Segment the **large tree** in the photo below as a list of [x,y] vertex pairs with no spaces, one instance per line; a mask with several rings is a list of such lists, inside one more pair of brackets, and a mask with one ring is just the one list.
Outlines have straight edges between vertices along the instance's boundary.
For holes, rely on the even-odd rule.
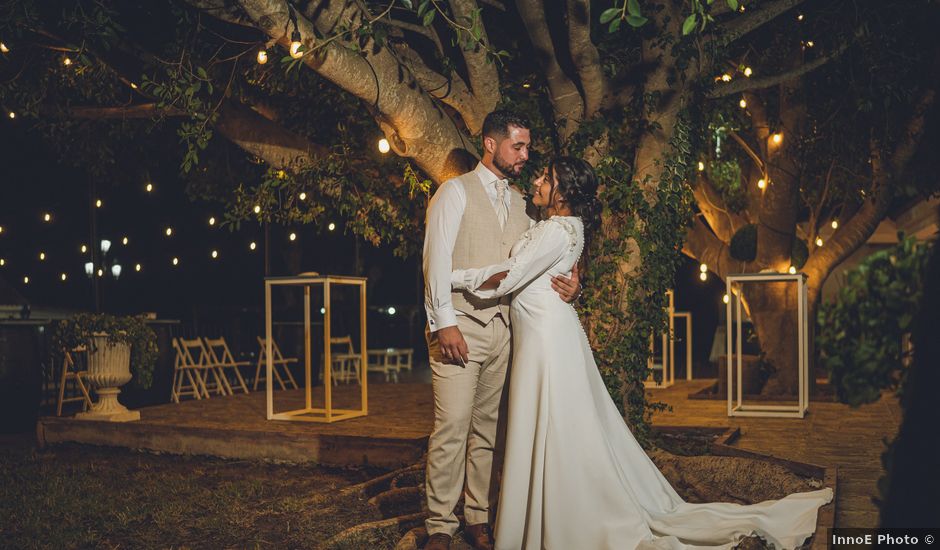
[[[884,34],[900,40],[898,26],[870,24],[904,11],[908,21],[933,7],[904,2],[680,0],[607,2],[519,0],[513,5],[495,0],[302,1],[268,0],[166,0],[134,6],[120,2],[6,0],[2,5],[5,42],[3,106],[37,123],[60,148],[100,170],[120,162],[121,150],[144,142],[126,137],[173,127],[183,144],[182,167],[197,192],[230,203],[229,222],[254,218],[309,222],[327,210],[344,214],[358,233],[375,243],[394,242],[406,254],[419,239],[424,190],[470,167],[479,153],[475,140],[487,112],[504,103],[526,111],[535,119],[541,156],[566,151],[592,160],[603,180],[606,206],[602,229],[593,241],[585,313],[604,374],[636,426],[643,427],[648,336],[662,326],[663,292],[671,286],[680,248],[719,274],[765,268],[787,270],[799,222],[811,211],[809,240],[838,200],[864,189],[870,201],[843,201],[840,229],[822,248],[813,249],[805,267],[815,296],[829,271],[872,233],[894,195],[897,177],[915,151],[933,90],[924,86],[903,124],[898,119],[906,104],[872,107],[869,176],[850,181],[832,167],[834,192],[815,197],[804,175],[818,174],[825,152],[815,151],[809,169],[802,143],[852,127],[852,143],[867,120],[844,108],[826,113],[839,94],[814,88],[811,79],[835,66],[855,51],[864,60]],[[736,264],[727,250],[733,236],[750,223],[756,225],[754,259]],[[785,302],[769,295],[751,302],[752,314],[770,354],[774,319],[760,314]],[[381,133],[400,161],[382,160],[372,147]],[[844,158],[858,149],[833,147],[831,154],[857,174],[863,173]],[[743,96],[747,103],[747,121],[731,114]],[[120,139],[114,150],[99,147],[104,134]],[[818,36],[801,35],[802,13]],[[755,190],[758,173],[770,184],[762,193]],[[724,140],[726,153],[714,154],[716,137]],[[771,136],[782,129],[785,138],[778,146]],[[737,207],[727,204],[739,189]],[[270,61],[256,62],[262,49]],[[696,172],[700,160],[710,169]]]

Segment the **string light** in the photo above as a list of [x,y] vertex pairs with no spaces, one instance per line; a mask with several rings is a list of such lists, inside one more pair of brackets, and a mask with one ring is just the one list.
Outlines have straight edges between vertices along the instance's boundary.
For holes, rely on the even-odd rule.
[[788,270],[788,273],[791,274],[796,274],[796,267],[791,265]]
[[211,253],[211,257],[214,259],[218,258],[218,251],[216,250],[212,250]]
[[774,133],[771,138],[773,142],[773,143],[778,145],[782,142],[783,138],[783,134],[778,132],[779,133]]
[[255,242],[253,240],[249,245],[249,249],[253,251],[255,250],[257,246]]
[[62,61],[63,65],[67,67],[71,65],[72,63],[72,61],[68,56],[64,57]]
[[5,266],[6,262],[4,258],[0,258],[0,266]]
[[532,86],[531,85],[529,82],[524,82],[522,85],[523,88],[528,89]]
[[103,269],[99,268],[97,271],[98,278],[99,277],[103,277],[104,273]]
[[291,241],[295,241],[297,237],[296,233],[292,232],[289,235],[289,240]]
[[168,227],[165,229],[165,233],[167,237],[173,236],[172,235],[173,231],[172,227]]
[[707,279],[707,272],[701,272],[699,276],[700,280],[702,281],[706,281]]
[[268,56],[266,50],[262,49],[258,51],[257,56],[257,60],[258,64],[262,65],[266,64],[268,60]]
[[0,234],[2,234],[4,230],[3,226],[0,226]]
[[216,220],[214,216],[210,216],[208,223],[210,226],[214,226],[216,222]]
[[799,21],[803,21],[804,17],[805,16],[801,13],[797,15],[797,20]]
[[707,264],[703,263],[701,264],[700,265],[700,272],[704,273],[707,272],[708,269]]
[[299,200],[303,201],[306,200],[307,195],[306,194],[305,192],[301,192],[299,195]]
[[119,278],[122,271],[122,266],[119,264],[116,264],[112,265],[111,270],[112,275],[115,279]]
[[16,116],[14,112],[12,111],[11,110],[8,114],[9,118],[11,119],[15,119]]
[[743,4],[739,6],[739,12],[744,13],[746,10],[746,8]]
[[179,264],[179,260],[177,257],[173,257],[172,260],[172,264],[173,266],[177,266]]
[[255,214],[259,214],[261,212],[261,208],[260,205],[255,205],[253,209],[253,211]]
[[732,76],[730,74],[726,73],[720,77],[721,81],[725,82],[729,82],[732,80]]
[[330,224],[329,222],[328,229],[330,231],[334,231],[336,227],[335,223],[331,222]]
[[389,307],[387,311],[389,315],[395,315],[397,311],[395,307],[391,306],[393,307]]
[[746,77],[750,77],[751,76],[753,72],[751,68],[749,67],[745,67],[743,71],[743,73]]
[[145,187],[146,192],[150,193],[151,192],[152,192],[154,187],[152,183],[147,183]]
[[97,208],[101,208],[103,205],[103,203],[101,199],[97,199],[95,204]]
[[739,102],[739,106],[743,109],[747,107],[747,103],[746,99],[742,98]]
[[24,280],[23,278],[24,284],[29,284],[29,282],[30,280],[28,276],[24,276]]
[[138,262],[135,266],[135,270],[136,272],[140,272],[142,269],[142,265],[139,263]]
[[833,220],[831,223],[832,230],[833,229],[837,229],[839,225],[837,220]]
[[40,261],[44,261],[46,257],[45,253],[40,251],[39,258]]
[[82,244],[80,248],[82,254],[87,253],[87,246],[84,244]]
[[810,48],[814,47],[814,42],[810,40],[811,41],[806,41],[805,45]]
[[703,171],[705,170],[705,166],[704,162],[700,161],[699,161],[697,165],[698,171]]
[[0,52],[5,53],[9,53],[10,50],[6,44],[2,42],[0,42]]
[[135,82],[131,82],[130,85],[131,88],[136,90],[138,87]]
[[722,299],[723,301],[723,303],[728,304],[730,300],[729,296],[728,294],[724,294]]
[[63,282],[67,280],[67,274],[65,273],[61,273],[60,278]]
[[819,247],[823,246],[823,240],[821,237],[817,237],[815,241],[816,246]]
[[94,264],[91,262],[86,262],[84,265],[84,269],[85,273],[88,277],[92,277],[94,273]]
[[325,307],[321,307],[320,312],[321,314],[325,314],[326,312],[326,311]]
[[766,180],[762,178],[758,180],[757,184],[758,188],[762,190],[765,189],[766,185]]
[[129,242],[129,238],[126,236],[124,236],[122,240],[122,244],[126,246]]
[[386,138],[381,138],[378,142],[378,149],[380,153],[385,154],[390,151],[390,144]]
[[43,214],[43,221],[48,223],[51,222],[52,218],[51,213],[47,213],[49,212]]

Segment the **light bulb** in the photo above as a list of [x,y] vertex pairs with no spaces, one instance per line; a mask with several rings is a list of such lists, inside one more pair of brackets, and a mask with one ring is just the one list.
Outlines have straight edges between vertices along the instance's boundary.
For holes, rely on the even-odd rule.
[[11,119],[15,119],[16,116],[14,112],[10,111],[8,114],[9,118]]
[[378,149],[380,153],[387,154],[390,150],[390,144],[386,138],[381,138],[378,142]]
[[65,67],[70,66],[72,63],[72,61],[68,56],[64,57],[62,62]]
[[9,53],[10,50],[6,44],[2,42],[0,42],[0,52],[5,53]]
[[328,226],[328,230],[330,231],[334,231],[336,226],[335,223],[331,222]]
[[739,102],[739,105],[742,109],[747,107],[747,103],[746,99],[742,98]]
[[214,216],[210,216],[208,223],[210,226],[214,226],[216,222],[216,220]]
[[528,82],[524,82],[522,85],[523,88],[527,89],[531,87],[531,84]]
[[290,55],[292,58],[297,59],[303,56],[303,52],[301,50],[303,44],[299,41],[296,40],[291,42],[290,47]]
[[51,214],[49,213],[45,213],[43,216],[43,220],[46,222],[51,222],[52,218]]
[[751,76],[753,72],[751,68],[749,67],[745,67],[743,71],[743,73],[746,77],[750,77]]
[[126,235],[122,240],[122,244],[126,246],[129,242],[129,239]]
[[212,250],[211,253],[211,257],[214,259],[218,258],[218,251],[216,250]]
[[795,267],[791,265],[788,270],[788,273],[791,274],[796,274],[796,269]]
[[295,241],[297,237],[296,233],[293,232],[289,234],[289,240],[291,241]]
[[104,239],[100,241],[100,248],[102,252],[102,253],[107,254],[110,249],[111,245],[112,244],[110,240]]
[[803,21],[804,17],[805,16],[801,13],[797,15],[797,20],[799,21]]
[[708,269],[707,264],[703,263],[701,264],[700,265],[700,272],[704,273],[707,272]]
[[46,257],[45,253],[44,252],[40,252],[39,257],[40,261],[44,261]]
[[165,229],[165,233],[167,237],[172,236],[173,231],[172,227],[168,227]]
[[172,260],[172,265],[177,266],[179,262],[179,261],[177,257],[173,257]]
[[806,44],[806,46],[810,48],[814,47],[814,42],[812,41],[807,41]]
[[782,142],[783,138],[783,134],[778,132],[772,135],[772,140],[774,144],[778,144],[778,145]]
[[837,220],[833,220],[831,223],[832,230],[833,229],[837,229],[839,225]]
[[2,234],[4,230],[3,226],[0,226],[0,234]]
[[258,51],[257,56],[257,60],[258,64],[262,65],[268,62],[268,56],[266,50],[263,49]]
[[83,244],[82,244],[80,249],[83,254],[87,252],[87,246]]
[[305,192],[301,192],[299,195],[299,200],[303,201],[306,200],[306,196],[307,196]]
[[60,277],[61,281],[66,281],[67,279],[67,274],[65,273],[61,273]]
[[701,272],[699,277],[701,281],[706,281],[707,279],[707,273],[705,272]]
[[142,265],[139,263],[138,262],[135,266],[135,270],[136,272],[140,272],[142,269]]
[[762,178],[758,180],[757,185],[759,189],[765,189],[766,185],[766,180]]
[[395,307],[391,306],[392,307],[389,307],[387,311],[389,315],[395,315],[397,311]]
[[5,266],[5,262],[6,263],[4,258],[0,258],[0,266]]
[[705,170],[705,166],[704,162],[700,161],[697,164],[698,171],[703,171]]
[[95,204],[97,208],[101,208],[103,204],[102,200],[101,199],[97,199]]
[[820,247],[823,246],[823,240],[821,237],[817,237],[815,241],[816,246]]
[[729,74],[725,73],[720,77],[723,82],[729,82],[732,80],[732,76]]
[[320,313],[325,315],[326,311],[325,307],[321,307],[320,309]]
[[145,187],[146,192],[148,192],[148,193],[153,191],[153,184],[151,183],[147,183]]
[[729,296],[728,294],[724,294],[723,297],[723,303],[728,304],[730,300]]
[[255,250],[257,246],[255,242],[253,240],[249,245],[249,249],[253,251],[254,250]]
[[94,273],[94,264],[91,262],[87,262],[84,264],[84,268],[85,274],[89,277],[91,277]]
[[131,82],[130,85],[131,88],[136,90],[138,87],[135,82]]
[[261,212],[261,208],[260,205],[255,205],[253,209],[253,211],[255,214],[259,214]]
[[104,273],[103,269],[99,268],[97,271],[97,273],[98,277],[102,277],[104,274]]
[[119,278],[122,271],[122,266],[119,264],[114,264],[111,268],[111,272],[114,278],[117,279]]
[[28,284],[29,282],[29,278],[28,276],[24,276],[24,284]]

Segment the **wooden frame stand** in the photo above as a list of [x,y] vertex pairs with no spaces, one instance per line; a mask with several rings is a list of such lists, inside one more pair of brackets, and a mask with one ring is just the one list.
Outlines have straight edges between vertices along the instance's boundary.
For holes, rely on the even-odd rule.
[[[368,397],[366,368],[360,368],[361,399],[360,409],[334,409],[332,405],[331,355],[331,285],[351,285],[360,287],[360,343],[361,365],[367,365],[366,328],[366,278],[358,277],[305,275],[284,277],[265,277],[266,384],[267,420],[281,420],[329,423],[368,415]],[[273,327],[271,294],[273,286],[302,286],[304,293],[304,334],[305,408],[275,413],[273,398]],[[325,402],[323,408],[313,407],[312,400],[311,374],[312,340],[310,299],[311,286],[322,285],[325,312],[323,334],[324,350],[323,375]]]

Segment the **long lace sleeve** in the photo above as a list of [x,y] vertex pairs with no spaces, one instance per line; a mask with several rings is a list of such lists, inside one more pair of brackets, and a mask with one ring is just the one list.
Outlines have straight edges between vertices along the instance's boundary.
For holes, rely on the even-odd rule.
[[[479,268],[453,270],[451,279],[452,287],[456,290],[466,290],[481,298],[495,298],[514,292],[540,276],[565,256],[572,243],[571,233],[559,222],[549,220],[531,229],[523,237],[526,241],[522,248],[511,258],[501,263]],[[507,277],[501,281],[497,289],[481,290],[479,288],[490,276],[503,271],[508,271]]]

